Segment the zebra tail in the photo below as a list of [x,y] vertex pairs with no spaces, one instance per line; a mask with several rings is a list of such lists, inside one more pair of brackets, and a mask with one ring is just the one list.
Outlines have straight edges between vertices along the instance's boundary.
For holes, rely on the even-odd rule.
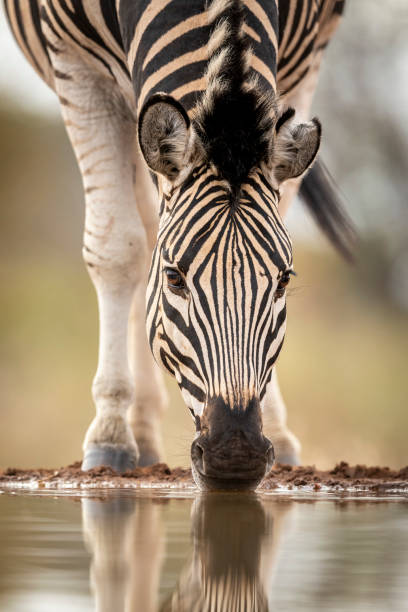
[[340,191],[334,180],[322,160],[318,158],[301,183],[299,194],[306,207],[319,227],[334,246],[346,260],[352,263],[355,259],[354,254],[357,241],[357,234],[353,224],[345,209]]

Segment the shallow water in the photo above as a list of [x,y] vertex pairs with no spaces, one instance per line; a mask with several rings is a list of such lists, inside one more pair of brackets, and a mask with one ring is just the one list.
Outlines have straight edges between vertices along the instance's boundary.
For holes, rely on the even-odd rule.
[[408,611],[408,501],[400,498],[386,501],[362,499],[356,500],[292,498],[273,495],[217,494],[199,495],[187,492],[92,492],[77,494],[0,493],[0,612],[56,612],[97,610],[101,612],[207,611],[216,612],[294,611],[357,612]]

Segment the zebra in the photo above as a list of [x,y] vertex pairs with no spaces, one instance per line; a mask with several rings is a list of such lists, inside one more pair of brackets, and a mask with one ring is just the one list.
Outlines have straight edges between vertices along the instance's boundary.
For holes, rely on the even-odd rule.
[[82,470],[105,464],[121,472],[163,459],[160,419],[167,402],[157,364],[176,379],[196,428],[191,451],[193,476],[200,488],[255,488],[276,460],[294,465],[300,461],[300,443],[286,426],[286,411],[279,389],[275,363],[283,344],[286,326],[286,288],[294,272],[291,240],[282,219],[299,186],[309,208],[335,245],[348,256],[352,233],[324,166],[316,158],[321,140],[321,124],[317,118],[307,119],[323,53],[339,22],[346,0],[116,0],[4,0],[13,35],[31,64],[58,96],[62,115],[82,176],[86,203],[83,256],[98,298],[100,332],[98,365],[92,388],[96,414],[84,438]]

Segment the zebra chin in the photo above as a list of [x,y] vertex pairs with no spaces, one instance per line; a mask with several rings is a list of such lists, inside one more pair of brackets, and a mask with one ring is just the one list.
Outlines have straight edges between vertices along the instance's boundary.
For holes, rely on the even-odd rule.
[[246,406],[235,406],[231,408],[222,398],[213,398],[206,404],[201,421],[201,430],[192,444],[191,449],[192,470],[194,479],[199,488],[205,490],[252,490],[256,488],[270,470],[274,461],[274,453],[272,443],[262,434],[262,421],[259,400],[251,399]]

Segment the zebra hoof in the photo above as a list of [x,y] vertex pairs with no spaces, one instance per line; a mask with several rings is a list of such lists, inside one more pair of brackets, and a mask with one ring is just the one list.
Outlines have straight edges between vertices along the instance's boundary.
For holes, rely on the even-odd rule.
[[139,452],[138,467],[145,467],[153,465],[162,461],[163,459],[161,453],[157,449],[157,445],[153,442],[149,440],[142,438],[138,438],[136,434],[136,439],[137,447]]
[[158,454],[152,451],[150,452],[145,452],[141,451],[138,463],[138,466],[143,467],[150,466],[152,465],[160,462],[160,458]]
[[133,470],[137,465],[137,458],[135,454],[126,449],[118,447],[103,445],[105,446],[92,446],[85,451],[83,462],[81,468],[83,472],[101,466],[107,466],[120,473],[122,473],[128,470]]

